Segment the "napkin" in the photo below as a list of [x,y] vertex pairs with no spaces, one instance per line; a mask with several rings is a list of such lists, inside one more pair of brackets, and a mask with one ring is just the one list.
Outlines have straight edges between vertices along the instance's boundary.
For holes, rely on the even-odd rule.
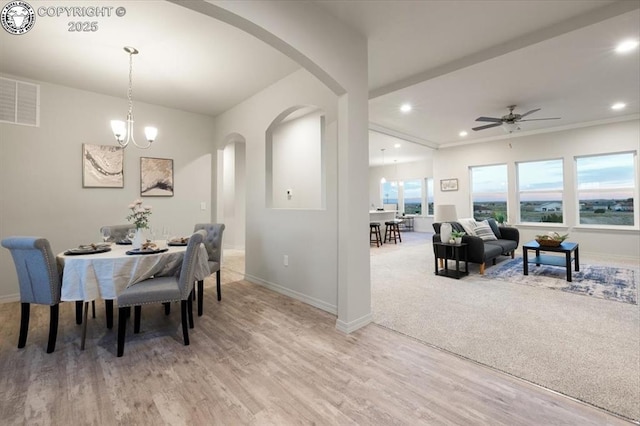
[[157,250],[158,248],[158,247],[155,243],[151,242],[146,242],[141,245],[141,250]]
[[90,243],[92,244],[80,245],[78,247],[79,249],[88,250],[96,250],[105,248],[110,247],[110,243]]

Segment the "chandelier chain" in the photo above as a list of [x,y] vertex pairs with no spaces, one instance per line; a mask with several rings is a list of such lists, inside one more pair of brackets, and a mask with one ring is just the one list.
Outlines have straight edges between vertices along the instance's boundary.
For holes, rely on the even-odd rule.
[[129,55],[129,68],[127,98],[128,102],[128,110],[126,122],[118,120],[112,120],[111,123],[112,130],[117,142],[123,147],[125,147],[131,142],[137,147],[143,149],[149,148],[157,135],[157,128],[149,126],[144,129],[145,136],[147,141],[146,145],[137,144],[133,132],[133,126],[134,122],[133,117],[133,92],[132,88],[133,76],[133,55],[138,54],[138,50],[133,47],[125,46],[124,49]]
[[129,52],[129,78],[128,95],[128,99],[129,105],[128,114],[131,119],[133,119],[132,108],[132,70],[133,54]]

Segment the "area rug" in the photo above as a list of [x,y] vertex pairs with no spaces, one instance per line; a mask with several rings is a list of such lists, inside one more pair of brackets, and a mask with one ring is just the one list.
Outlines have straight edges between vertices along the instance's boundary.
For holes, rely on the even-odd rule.
[[566,271],[564,267],[529,264],[529,275],[523,275],[523,264],[522,258],[516,258],[487,269],[484,278],[493,279],[518,284],[540,287],[625,303],[637,304],[639,270],[625,267],[580,264],[580,271],[572,270],[572,282],[566,282]]

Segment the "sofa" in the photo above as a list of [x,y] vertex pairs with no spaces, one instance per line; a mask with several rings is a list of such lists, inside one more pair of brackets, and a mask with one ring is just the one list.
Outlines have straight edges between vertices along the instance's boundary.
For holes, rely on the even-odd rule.
[[[490,260],[495,266],[497,257],[504,255],[514,257],[515,251],[519,244],[519,230],[513,227],[501,226],[493,219],[488,219],[485,221],[476,221],[473,219],[459,219],[459,221],[453,222],[449,222],[452,226],[452,230],[467,233],[462,238],[462,243],[467,243],[467,261],[473,263],[480,264],[480,274],[484,274],[486,266]],[[440,231],[441,223],[435,222],[433,226],[435,233],[432,238],[433,242],[441,242],[440,235]],[[438,247],[434,245],[434,254],[441,259],[447,258],[445,247]],[[452,258],[450,249],[448,258]],[[490,233],[487,229],[487,224],[491,231]]]

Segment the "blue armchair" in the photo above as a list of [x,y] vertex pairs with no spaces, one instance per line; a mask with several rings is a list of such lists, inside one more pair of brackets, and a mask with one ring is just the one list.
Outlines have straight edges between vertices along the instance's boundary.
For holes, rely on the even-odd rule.
[[59,312],[59,305],[61,294],[61,274],[58,268],[57,263],[47,239],[36,237],[10,237],[1,241],[1,245],[10,250],[17,272],[20,290],[21,310],[21,318],[18,348],[22,348],[26,345],[30,314],[30,303],[50,305],[50,323],[47,353],[52,353],[55,349],[57,335]]

